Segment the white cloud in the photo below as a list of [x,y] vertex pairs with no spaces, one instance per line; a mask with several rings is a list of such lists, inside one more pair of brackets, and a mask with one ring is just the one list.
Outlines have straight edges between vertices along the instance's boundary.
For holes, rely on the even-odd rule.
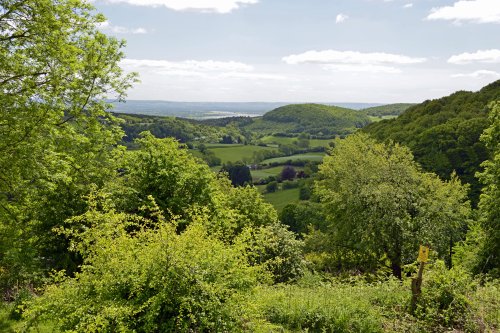
[[480,50],[474,53],[465,53],[454,55],[448,59],[448,63],[461,65],[475,63],[500,63],[500,49],[491,49],[489,50]]
[[340,13],[336,17],[336,22],[337,24],[345,22],[349,17],[348,15]]
[[288,79],[284,76],[275,74],[261,73],[254,72],[254,67],[240,62],[230,61],[216,61],[212,60],[200,61],[195,60],[175,61],[160,60],[140,59],[125,59],[120,62],[121,66],[130,71],[137,71],[142,74],[146,74],[176,77],[212,79],[234,79],[257,80],[283,80]]
[[109,3],[124,3],[138,6],[159,7],[163,6],[173,10],[180,11],[193,10],[205,12],[222,13],[220,14],[228,13],[239,8],[244,5],[256,4],[259,0],[103,0]]
[[338,72],[364,73],[383,73],[396,74],[401,72],[401,70],[397,68],[389,66],[374,65],[366,64],[359,65],[332,64],[322,66],[326,70]]
[[287,80],[287,77],[282,75],[271,74],[259,73],[253,73],[231,72],[227,72],[229,73],[224,73],[219,76],[221,78],[243,79],[258,80]]
[[413,7],[413,3],[408,3],[404,5],[403,8],[412,8]]
[[500,78],[500,73],[498,72],[487,70],[480,70],[470,73],[461,73],[452,75],[451,77],[456,78],[491,78],[489,77],[496,78]]
[[231,61],[224,62],[211,60],[201,61],[194,60],[176,61],[141,59],[125,59],[121,61],[121,65],[129,69],[136,70],[140,69],[166,73],[173,72],[183,73],[186,74],[192,72],[216,72],[220,71],[239,72],[248,72],[253,70],[252,66],[243,63]]
[[149,32],[146,29],[141,27],[132,29],[120,26],[112,25],[109,21],[105,21],[100,23],[96,26],[101,30],[106,31],[108,31],[115,34],[145,34]]
[[288,64],[336,64],[367,65],[400,64],[415,64],[425,62],[426,58],[418,58],[395,54],[377,52],[371,53],[363,53],[355,51],[344,51],[330,50],[318,51],[312,50],[299,54],[287,56],[281,59]]
[[457,22],[468,21],[478,23],[500,23],[500,0],[461,0],[456,2],[451,6],[440,7],[438,8],[433,8],[427,18],[430,20],[448,20]]

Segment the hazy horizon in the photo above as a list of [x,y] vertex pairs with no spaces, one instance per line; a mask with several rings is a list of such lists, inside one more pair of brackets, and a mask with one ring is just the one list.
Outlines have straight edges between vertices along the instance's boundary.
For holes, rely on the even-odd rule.
[[332,101],[375,102],[384,104],[402,102],[415,103],[448,95],[456,90],[477,90],[500,77],[500,49],[497,38],[500,19],[500,0],[341,0],[333,1],[307,0],[93,0],[96,9],[108,18],[100,27],[103,32],[127,40],[124,59],[120,65],[127,71],[138,71],[142,81],[129,90],[129,97],[134,100],[165,100],[192,102],[220,101],[233,102],[260,101],[309,102]]

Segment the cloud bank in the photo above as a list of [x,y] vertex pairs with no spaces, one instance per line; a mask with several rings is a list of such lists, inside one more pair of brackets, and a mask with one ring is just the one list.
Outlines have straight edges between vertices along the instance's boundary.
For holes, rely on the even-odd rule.
[[216,13],[224,14],[229,13],[245,5],[249,5],[258,3],[258,0],[103,0],[109,3],[123,3],[137,6],[158,7],[165,7],[177,11],[187,11],[191,10],[196,11]]
[[460,65],[475,63],[500,63],[500,49],[491,49],[489,50],[479,50],[473,53],[464,53],[452,56],[448,59],[448,63]]
[[128,70],[166,76],[188,77],[209,78],[243,79],[254,80],[285,80],[286,76],[264,73],[258,73],[254,72],[254,67],[244,63],[232,61],[222,61],[206,60],[202,61],[194,60],[175,61],[143,59],[123,59],[119,64]]
[[500,73],[494,71],[486,70],[480,70],[470,73],[461,73],[452,75],[453,78],[500,78]]
[[328,70],[344,72],[360,72],[383,73],[397,73],[402,72],[397,68],[393,66],[397,65],[418,64],[426,61],[426,58],[419,58],[396,54],[376,52],[370,53],[364,53],[356,51],[347,51],[329,50],[319,51],[313,50],[298,54],[291,55],[281,58],[284,62],[291,65],[304,64],[322,64],[324,69]]

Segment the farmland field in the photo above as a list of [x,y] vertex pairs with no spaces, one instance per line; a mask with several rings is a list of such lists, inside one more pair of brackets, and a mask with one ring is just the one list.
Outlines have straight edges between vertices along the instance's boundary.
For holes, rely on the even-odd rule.
[[251,145],[243,145],[239,144],[235,145],[221,145],[223,144],[214,146],[207,145],[210,151],[213,151],[215,155],[221,159],[222,163],[240,161],[244,159],[251,159],[254,152],[258,151],[267,150],[269,151],[276,150],[276,148],[266,147]]
[[321,152],[312,152],[310,153],[300,154],[269,159],[262,161],[261,164],[280,163],[285,163],[290,160],[294,161],[301,160],[322,162],[324,155],[325,157],[325,153]]
[[[278,176],[281,172],[283,170],[283,166],[278,166],[269,168],[257,170],[251,170],[253,181],[256,181],[260,179],[269,177],[270,176]],[[301,170],[303,170],[303,168],[299,167],[294,167],[294,168],[297,172]]]
[[[297,141],[297,137],[287,137],[269,136],[265,136],[260,139],[261,142],[267,144],[291,144],[295,141]],[[333,139],[310,139],[309,142],[309,146],[312,147],[328,147],[330,142],[334,141],[333,140]]]
[[273,205],[278,212],[281,212],[284,207],[290,203],[294,202],[299,201],[299,188],[292,188],[294,189],[279,190],[273,193],[265,193],[263,196],[265,200]]

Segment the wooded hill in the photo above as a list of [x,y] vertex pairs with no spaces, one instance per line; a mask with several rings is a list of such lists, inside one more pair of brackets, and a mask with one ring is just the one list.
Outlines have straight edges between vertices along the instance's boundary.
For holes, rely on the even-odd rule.
[[364,113],[369,116],[381,117],[388,116],[399,116],[409,108],[416,104],[408,103],[394,103],[396,104],[391,104],[372,107],[360,110]]
[[293,104],[277,108],[267,113],[261,118],[256,118],[252,124],[245,126],[245,129],[263,134],[274,134],[279,133],[291,136],[298,135],[301,133],[305,133],[319,137],[333,137],[338,135],[342,136],[351,133],[364,126],[370,123],[370,119],[365,115],[357,111],[345,108],[316,104]]
[[410,108],[396,119],[384,120],[367,126],[363,130],[379,140],[393,140],[409,147],[413,153],[417,162],[426,170],[434,172],[444,179],[448,179],[454,170],[462,181],[471,185],[470,197],[476,204],[478,200],[481,186],[475,175],[481,169],[480,164],[488,158],[488,154],[483,143],[479,140],[482,132],[488,125],[488,106],[491,102],[500,98],[500,79],[477,92],[459,91],[449,96],[433,100],[428,100]]

